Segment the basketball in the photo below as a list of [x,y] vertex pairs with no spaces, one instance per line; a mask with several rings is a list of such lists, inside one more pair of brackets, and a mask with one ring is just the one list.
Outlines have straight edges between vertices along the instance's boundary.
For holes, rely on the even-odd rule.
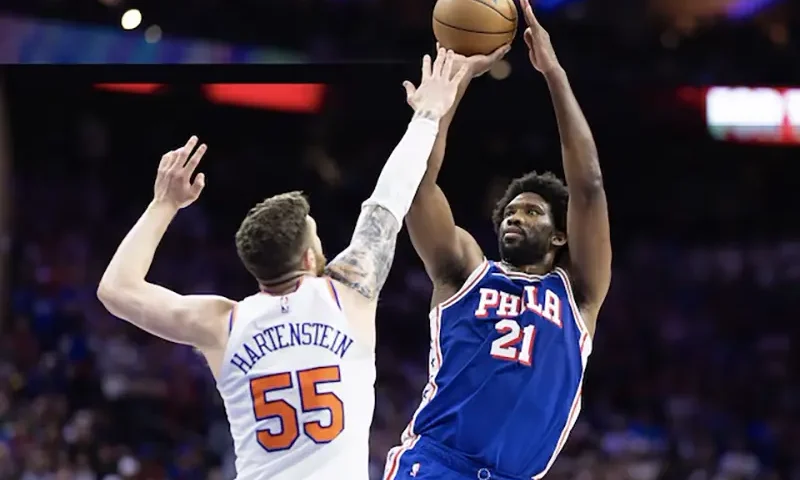
[[435,5],[433,13],[433,32],[440,45],[444,48],[451,49],[459,54],[467,56],[478,54],[489,54],[501,46],[512,41],[516,32],[517,24],[517,9],[513,0],[438,0]]

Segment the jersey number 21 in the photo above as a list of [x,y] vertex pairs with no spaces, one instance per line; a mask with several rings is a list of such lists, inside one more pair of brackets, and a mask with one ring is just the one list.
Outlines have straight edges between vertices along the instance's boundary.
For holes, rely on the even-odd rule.
[[490,353],[493,358],[521,363],[526,366],[531,366],[532,362],[533,347],[536,330],[534,325],[528,325],[522,328],[517,321],[509,319],[502,319],[495,324],[495,330],[503,335],[492,342]]

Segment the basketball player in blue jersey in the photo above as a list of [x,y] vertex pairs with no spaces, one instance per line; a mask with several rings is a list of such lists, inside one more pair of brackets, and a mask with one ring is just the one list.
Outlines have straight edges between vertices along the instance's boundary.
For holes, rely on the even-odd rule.
[[[547,473],[562,448],[580,412],[582,382],[598,312],[609,288],[611,273],[611,252],[607,204],[593,136],[554,52],[547,32],[541,27],[528,5],[524,10],[528,27],[524,34],[532,66],[542,73],[549,87],[561,137],[563,164],[567,185],[551,173],[530,173],[512,181],[493,213],[493,222],[498,235],[500,261],[488,261],[472,236],[455,224],[448,202],[435,181],[443,160],[447,130],[455,105],[440,129],[427,171],[406,220],[411,239],[433,283],[430,371],[420,407],[402,435],[402,444],[389,452],[384,479],[489,480],[540,479]],[[466,58],[476,75],[482,73],[508,50],[504,48],[490,56]]]

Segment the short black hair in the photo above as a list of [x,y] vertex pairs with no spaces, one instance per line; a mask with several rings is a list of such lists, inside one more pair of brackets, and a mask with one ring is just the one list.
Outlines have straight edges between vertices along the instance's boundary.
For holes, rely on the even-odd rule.
[[492,219],[495,231],[499,233],[500,225],[504,217],[504,211],[507,205],[518,195],[528,192],[538,194],[549,204],[556,231],[566,233],[568,197],[568,191],[564,182],[550,171],[540,174],[533,171],[511,181],[504,194],[497,202],[492,214]]
[[306,217],[310,210],[310,205],[301,191],[293,191],[268,198],[254,206],[247,214],[236,233],[235,240],[237,252],[246,269],[259,281],[267,281],[288,273],[297,267],[307,246],[307,224]]

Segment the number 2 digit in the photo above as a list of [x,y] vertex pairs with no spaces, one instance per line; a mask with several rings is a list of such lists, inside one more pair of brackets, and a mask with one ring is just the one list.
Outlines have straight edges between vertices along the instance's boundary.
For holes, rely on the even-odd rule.
[[[535,326],[530,324],[522,329],[517,321],[508,319],[499,320],[495,325],[495,330],[503,335],[492,342],[491,346],[490,355],[495,358],[509,361],[518,362],[527,366],[531,366],[532,362],[533,347],[535,335]],[[523,342],[519,349],[516,345]]]
[[[294,387],[292,372],[285,372],[251,379],[250,384],[255,420],[260,421],[276,417],[280,422],[280,429],[277,433],[267,429],[257,430],[257,441],[268,452],[290,449],[300,436],[300,422],[297,409],[283,399],[267,400],[267,394]],[[344,405],[340,398],[331,392],[320,393],[317,389],[318,385],[326,383],[337,383],[341,381],[339,366],[328,366],[298,371],[296,373],[303,412],[326,410],[330,412],[330,425],[323,425],[321,421],[316,420],[303,423],[303,432],[313,441],[320,444],[332,442],[344,429]]]

